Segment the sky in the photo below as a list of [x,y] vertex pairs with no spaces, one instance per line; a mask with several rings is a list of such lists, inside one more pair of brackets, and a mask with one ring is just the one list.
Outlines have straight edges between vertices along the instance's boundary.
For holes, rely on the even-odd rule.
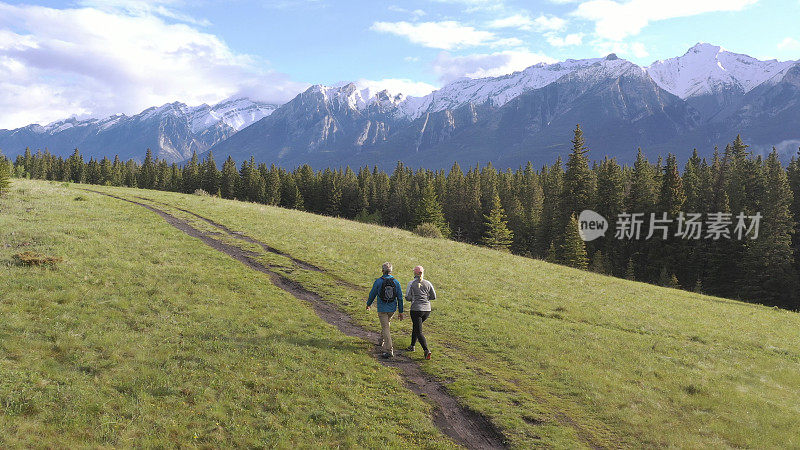
[[211,104],[237,95],[275,103],[284,103],[312,84],[332,85],[353,80],[362,86],[421,96],[459,77],[497,76],[517,71],[536,63],[604,56],[611,52],[640,65],[684,54],[696,42],[707,42],[761,59],[800,60],[800,0],[403,0],[154,0],[0,1],[0,128],[16,128],[32,123],[44,124],[69,117],[104,117],[116,113],[135,114],[149,107],[179,100],[190,105]]

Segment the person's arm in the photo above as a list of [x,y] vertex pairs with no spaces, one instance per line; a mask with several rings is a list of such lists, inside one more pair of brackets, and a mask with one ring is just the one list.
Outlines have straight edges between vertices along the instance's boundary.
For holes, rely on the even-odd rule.
[[429,300],[435,300],[436,298],[436,294],[432,283],[429,282],[430,290],[429,296]]
[[378,284],[380,280],[381,279],[377,279],[374,283],[372,288],[369,294],[368,299],[366,303],[366,308],[369,309],[371,305],[374,301],[377,295],[380,288]]

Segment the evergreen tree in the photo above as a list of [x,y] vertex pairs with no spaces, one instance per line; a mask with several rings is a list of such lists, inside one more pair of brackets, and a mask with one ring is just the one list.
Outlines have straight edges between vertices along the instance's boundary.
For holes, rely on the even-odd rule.
[[570,267],[586,270],[588,266],[588,261],[585,243],[581,238],[579,232],[579,225],[576,215],[572,214],[569,221],[566,226],[564,233],[564,240],[561,247],[560,258],[561,263]]
[[683,185],[683,181],[679,172],[676,158],[673,154],[669,154],[667,160],[662,179],[659,200],[659,212],[666,212],[670,218],[677,217],[678,213],[682,211],[686,198]]
[[145,189],[152,189],[156,186],[157,170],[156,163],[153,158],[151,150],[148,148],[146,152],[145,158],[138,175],[138,187]]
[[441,232],[444,237],[449,237],[450,230],[442,212],[442,208],[432,184],[428,183],[424,188],[421,198],[416,209],[414,225],[420,225],[424,223],[429,223],[435,225]]
[[601,250],[597,250],[592,256],[591,261],[589,268],[593,272],[601,274],[608,274],[609,272],[607,265],[606,260]]
[[90,158],[89,162],[86,166],[86,174],[85,179],[86,183],[91,184],[100,184],[101,175],[100,170],[100,166],[98,162],[94,158]]
[[329,169],[324,169],[321,180],[323,189],[322,193],[325,207],[323,212],[327,215],[337,217],[341,215],[341,205],[342,193],[341,184],[335,172]]
[[[33,170],[33,157],[30,148],[26,147],[24,154],[22,164],[23,162],[23,172],[27,178],[31,177]],[[77,149],[74,150],[77,152]]]
[[[625,187],[622,169],[615,159],[604,158],[597,168],[597,198],[596,211],[608,220],[610,229],[615,224],[618,215],[624,211],[625,205]],[[617,273],[621,274],[624,269],[627,259],[621,247],[621,242],[613,237],[613,230],[609,229],[602,240],[597,241],[596,248],[602,248],[607,262],[605,269],[610,274]]]
[[[66,162],[67,168],[67,179],[64,181],[70,181],[80,183],[84,182],[85,178],[85,165],[82,157],[78,149],[76,148],[73,153]],[[26,167],[33,167],[32,156],[29,162],[26,151]]]
[[507,251],[513,241],[513,232],[508,229],[506,215],[502,207],[500,200],[499,195],[495,193],[489,214],[485,216],[485,221],[486,231],[483,237],[483,244],[492,249]]
[[630,259],[629,259],[627,264],[626,267],[625,275],[625,279],[630,280],[636,280],[635,269],[635,265],[632,258]]
[[129,159],[124,165],[123,176],[123,186],[130,187],[137,187],[138,167],[136,163],[133,159]]
[[341,213],[343,217],[350,219],[354,218],[362,209],[366,209],[368,205],[366,197],[362,197],[357,176],[349,166],[345,168],[344,174],[340,176],[341,202]]
[[797,155],[793,156],[787,169],[787,177],[790,188],[792,192],[792,203],[790,209],[792,214],[794,225],[794,232],[792,236],[792,246],[793,250],[795,271],[800,272],[800,159],[796,156],[800,154],[800,148]]
[[124,181],[124,164],[120,160],[118,155],[116,155],[112,164],[112,168],[111,185],[116,186],[122,186]]
[[193,193],[200,188],[200,169],[198,157],[195,151],[193,151],[192,156],[188,164],[184,167],[183,178],[184,192],[189,193]]
[[744,297],[750,299],[756,299],[769,304],[795,309],[799,307],[797,292],[797,274],[794,269],[791,245],[791,237],[794,227],[791,212],[792,195],[786,174],[780,163],[777,152],[774,148],[764,164],[765,186],[762,202],[761,220],[758,237],[752,240],[751,235],[745,243],[743,262],[743,272],[738,284]]
[[589,168],[588,152],[580,125],[577,125],[574,132],[573,147],[566,164],[566,170],[563,180],[563,189],[562,210],[565,226],[573,214],[577,215],[582,211],[593,207],[594,190],[592,173]]
[[538,230],[542,223],[544,195],[540,177],[536,172],[529,161],[521,175],[520,203],[523,213],[524,231],[522,235],[516,234],[515,240],[520,240],[520,248],[531,255],[536,255],[538,248],[536,238]]
[[170,166],[166,160],[164,159],[158,161],[157,168],[156,189],[161,190],[173,190],[172,184],[173,186],[172,172]]
[[101,160],[100,167],[100,177],[101,179],[100,184],[105,185],[111,185],[113,178],[112,164],[110,160],[106,157]]
[[283,179],[281,186],[282,190],[281,197],[281,206],[294,209],[303,210],[304,208],[304,200],[296,183],[292,174],[287,174]]
[[443,210],[444,215],[453,230],[461,230],[463,232],[469,228],[469,215],[467,211],[466,192],[466,184],[464,175],[460,166],[455,162],[446,177],[446,187],[445,192]]
[[222,169],[220,183],[220,190],[222,198],[231,199],[236,198],[236,190],[239,183],[239,173],[237,169],[235,161],[229,156],[224,163]]
[[645,240],[646,234],[649,229],[649,221],[651,213],[658,213],[657,207],[659,187],[656,167],[649,163],[640,148],[631,175],[631,183],[628,197],[626,201],[628,212],[635,214],[643,214],[642,218],[644,222],[640,239],[626,242],[628,256],[632,258],[636,267],[637,279],[654,282],[660,272],[660,264],[649,257],[653,247],[660,245],[654,240]]
[[564,227],[558,227],[563,210],[562,206],[563,196],[563,179],[564,175],[560,158],[559,156],[553,166],[542,171],[544,200],[543,198],[543,215],[542,224],[539,228],[536,239],[539,248],[537,254],[542,255],[548,254],[552,243],[555,249],[560,247],[563,236]]
[[209,152],[202,166],[202,170],[200,174],[201,179],[199,187],[211,195],[215,195],[221,188],[220,183],[221,175],[217,168],[212,152]]
[[2,194],[8,189],[10,185],[11,171],[11,165],[9,161],[0,152],[0,194]]
[[478,167],[477,166],[470,169],[465,178],[465,203],[464,210],[465,218],[464,222],[465,226],[464,233],[465,240],[474,243],[480,242],[482,238],[483,224],[483,207],[481,199],[481,180]]

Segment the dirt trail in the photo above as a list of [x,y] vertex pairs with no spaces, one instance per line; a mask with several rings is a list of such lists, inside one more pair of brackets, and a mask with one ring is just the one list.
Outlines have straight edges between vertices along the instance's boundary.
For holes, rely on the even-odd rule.
[[244,234],[233,230],[211,219],[191,211],[159,201],[144,197],[136,196],[136,198],[176,209],[196,217],[223,231],[232,237],[257,245],[267,251],[290,259],[294,264],[303,269],[318,272],[322,272],[335,279],[338,284],[353,289],[362,289],[364,288],[330,273],[306,261],[296,258],[289,254],[281,251],[263,242],[259,241]]
[[[379,357],[379,350],[376,346],[373,355],[381,364],[398,369],[405,385],[411,390],[433,405],[433,422],[446,435],[462,446],[473,449],[493,449],[506,447],[506,440],[500,431],[484,416],[463,406],[456,398],[449,394],[443,384],[431,376],[424,373],[416,362],[406,356],[398,355],[389,361]],[[272,283],[299,299],[309,303],[320,318],[335,326],[346,335],[362,339],[373,344],[379,341],[379,333],[366,329],[355,323],[349,315],[323,299],[320,295],[305,288],[298,283],[278,273],[256,260],[258,254],[214,239],[215,233],[209,233],[195,228],[185,220],[174,216],[153,206],[95,190],[83,189],[83,190],[107,196],[141,206],[159,215],[169,224],[188,235],[196,238],[213,248],[241,262],[252,269],[268,275]],[[234,236],[240,236],[244,240],[258,244],[268,251],[272,248],[256,240],[233,231],[189,211],[181,210],[204,220]]]
[[[225,232],[232,237],[261,246],[265,250],[289,258],[300,268],[325,273],[335,279],[338,284],[356,290],[360,290],[365,288],[349,282],[310,263],[294,257],[240,232],[234,231],[226,226],[212,220],[197,213],[146,197],[134,196],[136,198],[176,209],[196,217]],[[605,448],[601,445],[596,443],[593,434],[565,413],[560,411],[552,411],[553,418],[562,425],[574,429],[579,439],[590,448],[598,450]],[[376,333],[366,331],[371,334],[367,337],[357,335],[364,339],[373,340],[380,335]],[[330,323],[335,325],[348,335],[357,336],[347,332],[340,326],[327,318],[324,319]],[[548,403],[544,398],[539,398],[540,403]],[[498,431],[498,436],[503,437]],[[387,365],[391,365],[382,360]],[[290,283],[294,282],[287,279]],[[319,311],[316,312],[321,315]]]

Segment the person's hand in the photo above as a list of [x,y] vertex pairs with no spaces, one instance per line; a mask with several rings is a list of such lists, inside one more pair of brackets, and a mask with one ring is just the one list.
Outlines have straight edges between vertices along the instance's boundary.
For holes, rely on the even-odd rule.
[[404,313],[399,313],[398,318],[399,316],[399,320],[403,320],[404,316]]
[[367,305],[366,308],[366,310],[370,310],[371,309],[371,305]]

